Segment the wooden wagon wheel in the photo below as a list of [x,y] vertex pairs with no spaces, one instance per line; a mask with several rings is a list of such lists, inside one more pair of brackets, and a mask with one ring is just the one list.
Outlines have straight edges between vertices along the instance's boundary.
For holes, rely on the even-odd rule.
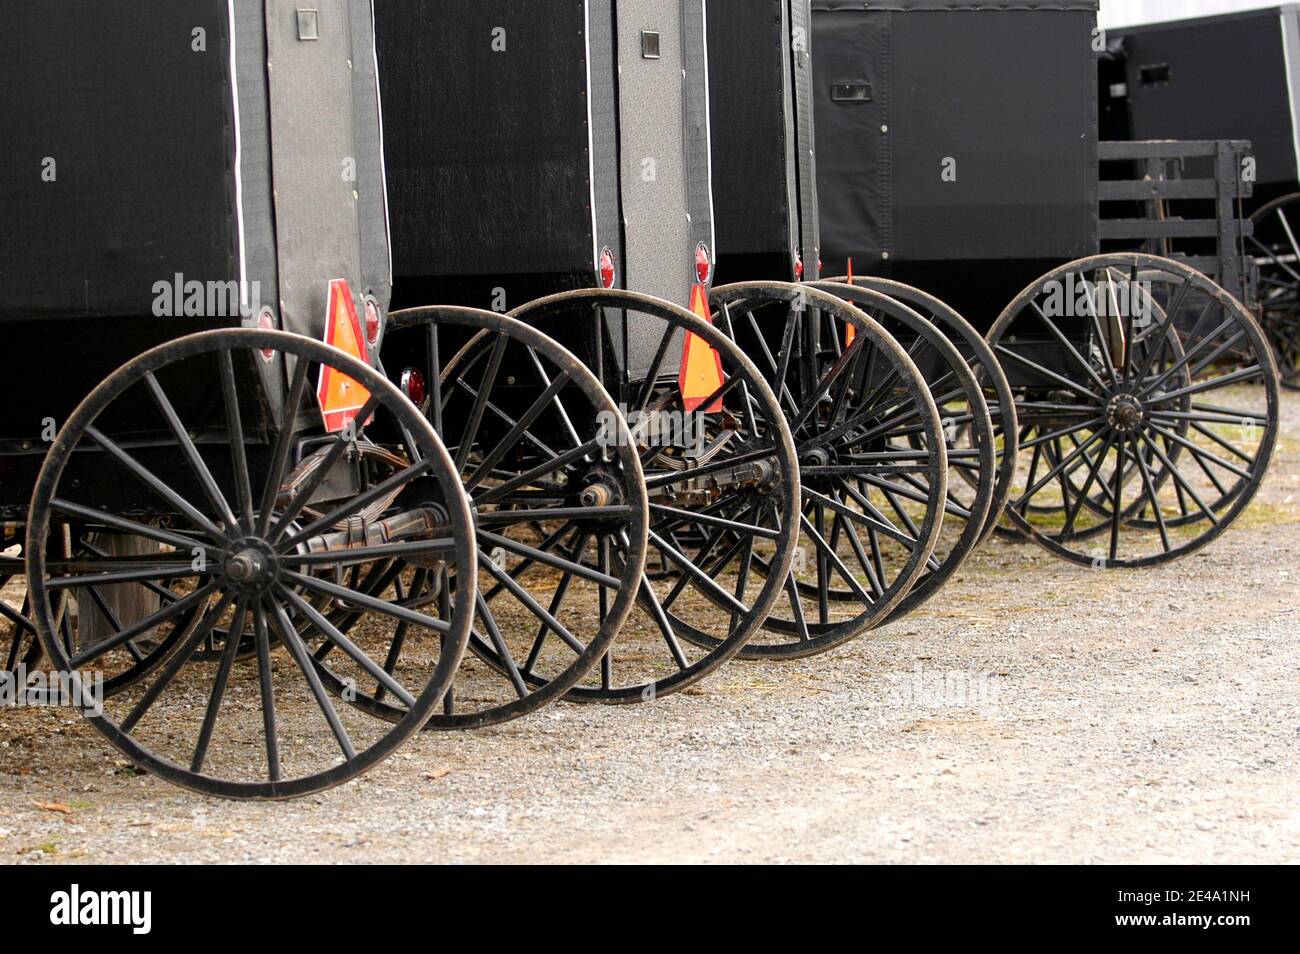
[[1260,323],[1274,348],[1282,386],[1300,390],[1300,231],[1300,192],[1278,197],[1252,213],[1253,235],[1248,238],[1248,248],[1259,268]]
[[[653,297],[624,291],[583,290],[555,295],[519,308],[512,315],[556,337],[585,332],[599,347],[606,386],[618,397],[641,461],[649,494],[650,523],[648,568],[642,575],[636,609],[598,670],[569,693],[570,699],[611,703],[646,702],[696,683],[733,656],[754,636],[781,594],[791,564],[798,527],[799,476],[795,450],[781,408],[757,367],[721,330],[687,310]],[[682,347],[690,347],[719,376],[687,407],[680,384]],[[775,569],[766,576],[754,571],[760,558]]]
[[[469,509],[449,455],[419,410],[379,373],[335,349],[299,335],[231,328],[191,335],[150,350],[113,373],[82,401],[59,432],[38,477],[29,517],[26,554],[33,620],[53,669],[66,673],[85,717],[121,751],[149,772],[201,793],[242,798],[286,798],[326,789],[369,769],[425,723],[452,682],[472,624],[472,600],[456,601],[445,616],[434,607],[407,608],[392,593],[373,594],[329,581],[324,571],[332,567],[382,566],[398,559],[424,559],[446,567],[463,593],[473,593],[477,564]],[[298,440],[320,432],[320,412],[308,391],[322,372],[334,375],[361,405],[354,422],[330,437],[331,454],[340,461],[357,439],[418,448],[419,456],[383,484],[360,490],[323,481],[347,473],[329,467],[286,502],[278,494]],[[188,593],[90,647],[72,651],[60,636],[54,606],[58,593],[91,586],[162,580],[187,580]],[[331,703],[313,662],[313,652],[325,641],[350,662],[346,678],[359,685],[378,680],[405,706],[405,716],[393,726]],[[51,572],[46,543],[62,525],[113,529],[162,543],[158,555],[132,560],[91,558]],[[162,665],[123,692],[97,699],[93,674],[113,650],[138,637],[165,639],[197,608],[203,612]],[[65,479],[70,458],[92,452],[122,483],[145,491],[165,521],[148,522],[115,506],[111,494]],[[219,438],[191,438],[175,396],[193,392],[195,382],[214,382],[216,413],[225,424]],[[440,647],[420,671],[385,672],[384,654],[397,626]],[[137,446],[99,429],[122,406],[131,405],[136,426],[169,434],[173,441]],[[333,526],[396,489],[396,502],[363,539],[340,538]],[[346,635],[300,593],[364,611],[366,618]],[[255,367],[287,370],[282,399],[269,403]],[[220,658],[211,661],[195,654],[218,626],[226,634]],[[239,648],[249,631],[257,644],[253,665],[238,665]],[[299,519],[310,502],[328,510],[316,520]],[[272,632],[288,651],[271,657]],[[274,413],[280,422],[272,433],[265,422]]]
[[[1021,430],[1038,428],[1020,449],[1021,479],[1007,514],[1019,529],[1050,550],[1073,561],[1102,568],[1161,564],[1200,548],[1218,536],[1250,502],[1267,468],[1277,435],[1277,376],[1271,348],[1260,328],[1242,305],[1203,275],[1177,262],[1144,254],[1118,253],[1082,259],[1059,267],[1028,286],[1003,312],[989,334],[989,342],[1010,373],[1014,368],[1035,382],[1019,389],[1018,410]],[[1063,367],[1053,368],[1024,347],[1030,334],[1049,335]],[[1158,283],[1171,289],[1168,306],[1144,314],[1142,303],[1152,301],[1148,286]],[[1059,314],[1062,288],[1079,289],[1072,306]],[[1120,291],[1111,307],[1095,291],[1109,283]],[[1043,455],[1048,439],[1066,441],[1050,460]],[[1190,295],[1205,304],[1188,312],[1181,304]]]
[[[864,301],[883,313],[903,315],[907,307],[875,292],[836,286],[833,293],[815,286],[773,282],[746,282],[713,289],[714,322],[759,363],[771,388],[778,393],[800,455],[801,500],[799,554],[785,590],[759,635],[741,653],[750,658],[796,658],[830,650],[887,619],[926,575],[936,576],[935,589],[954,567],[933,553],[942,528],[948,469],[942,418],[920,370],[880,322],[859,308]],[[981,500],[967,547],[976,543],[991,493],[991,480]],[[920,316],[909,313],[914,329],[928,329],[943,349],[953,350]],[[975,385],[959,356],[953,353],[978,401]],[[988,433],[987,411],[976,407],[980,425]],[[759,558],[755,567],[766,575],[772,568]],[[928,586],[917,602],[934,590]]]
[[[636,450],[623,431],[618,407],[593,374],[572,353],[536,329],[499,313],[456,307],[428,307],[391,313],[383,352],[392,378],[403,383],[448,447],[469,497],[475,520],[481,583],[467,657],[442,707],[426,724],[427,729],[464,729],[500,723],[533,712],[565,694],[602,660],[632,610],[645,562],[648,515],[644,480]],[[378,584],[398,586],[405,604],[415,606],[457,588],[442,586],[426,566],[395,565]],[[384,719],[401,716],[381,684],[372,684],[348,695],[351,702]],[[404,665],[410,651],[398,633],[386,657],[389,668]],[[341,691],[322,655],[326,684]]]

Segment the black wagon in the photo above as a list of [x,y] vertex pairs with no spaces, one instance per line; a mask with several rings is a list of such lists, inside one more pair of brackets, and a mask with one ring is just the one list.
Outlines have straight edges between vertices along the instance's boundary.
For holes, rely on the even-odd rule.
[[[339,0],[303,5],[245,0],[99,5],[57,0],[10,8],[0,50],[9,68],[0,111],[8,136],[0,163],[6,238],[0,245],[0,327],[13,350],[14,385],[23,395],[0,425],[0,510],[6,550],[0,565],[6,680],[61,686],[90,722],[136,764],[190,789],[234,797],[283,798],[323,789],[367,770],[423,725],[446,695],[470,635],[477,566],[471,514],[455,462],[425,416],[377,368],[391,285],[371,4]],[[415,606],[400,590],[371,584],[398,558],[418,560],[441,585],[436,598]],[[385,723],[350,702],[352,688],[378,686],[399,713]],[[394,638],[424,646],[420,664],[397,669],[385,657]]]
[[983,536],[995,489],[992,427],[986,400],[955,339],[982,353],[989,375],[1001,376],[981,337],[956,313],[918,289],[874,278],[823,282],[814,129],[814,49],[810,2],[777,0],[764,3],[714,0],[709,4],[711,113],[714,165],[714,212],[722,286],[714,288],[715,319],[762,366],[786,408],[800,453],[803,508],[794,583],[743,656],[798,656],[823,651],[909,610],[937,591]]
[[1017,458],[1007,516],[1017,529],[1065,558],[1101,568],[1165,562],[1208,543],[1239,515],[1259,485],[1276,439],[1277,373],[1266,339],[1244,306],[1202,274],[1169,259],[1138,253],[1099,254],[1097,58],[1103,47],[1092,2],[976,4],[903,0],[874,6],[817,0],[813,20],[818,176],[823,257],[923,287],[955,307],[983,331],[1015,390],[1016,433],[1003,428],[1001,454]]
[[1283,386],[1300,388],[1300,240],[1300,115],[1295,94],[1300,81],[1300,7],[1290,4],[1243,12],[1130,27],[1112,31],[1107,38],[1111,58],[1099,92],[1108,136],[1126,140],[1247,140],[1252,146],[1247,168],[1235,170],[1251,187],[1242,201],[1251,226],[1242,239],[1244,250],[1259,268],[1258,308],[1262,325],[1275,349]]
[[[601,702],[642,702],[691,685],[736,653],[759,627],[782,590],[793,558],[798,475],[791,435],[775,396],[751,359],[708,320],[715,264],[707,85],[706,11],[703,1],[581,0],[544,4],[514,0],[390,1],[376,7],[394,260],[394,312],[382,353],[389,375],[428,382],[423,402],[469,480],[485,583],[470,644],[477,663],[472,686],[429,725],[480,724],[523,713],[555,695]],[[612,466],[598,414],[551,413],[554,383],[575,366],[592,371],[611,395],[640,473]],[[503,313],[554,340],[577,364],[539,374],[535,362],[495,334]],[[518,626],[520,589],[536,594],[532,625]],[[549,617],[563,624],[569,638],[543,640]],[[628,502],[642,499],[649,521],[630,520]],[[644,568],[634,561],[639,535],[650,551]],[[457,327],[471,314],[480,327]]]

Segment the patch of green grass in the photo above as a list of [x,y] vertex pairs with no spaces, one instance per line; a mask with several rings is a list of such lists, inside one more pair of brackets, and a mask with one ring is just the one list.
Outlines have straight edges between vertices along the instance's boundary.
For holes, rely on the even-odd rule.
[[1266,526],[1287,525],[1300,523],[1300,512],[1293,508],[1285,508],[1256,500],[1235,521],[1234,526],[1241,528],[1254,528]]

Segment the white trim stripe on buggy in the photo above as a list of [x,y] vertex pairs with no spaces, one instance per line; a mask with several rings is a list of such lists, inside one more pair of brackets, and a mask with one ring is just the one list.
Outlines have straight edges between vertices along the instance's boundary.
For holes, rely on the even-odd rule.
[[596,174],[592,106],[592,85],[591,62],[592,58],[591,33],[590,0],[584,0],[584,41],[585,51],[587,131],[588,135],[589,189],[589,204],[591,216],[592,252],[593,273],[600,286],[600,237],[598,223],[598,215],[595,186]]
[[1300,14],[1300,8],[1292,4],[1279,8],[1280,22],[1288,98],[1291,117],[1292,146],[1295,154],[1297,175],[1300,176],[1300,117],[1296,113],[1296,101],[1293,71],[1300,66],[1292,61],[1293,48],[1300,50],[1300,22],[1296,22]]
[[249,286],[247,278],[246,246],[244,224],[242,167],[242,144],[237,57],[236,22],[234,4],[235,0],[227,0],[229,25],[230,71],[233,113],[234,145],[234,157],[233,162],[239,267],[239,274],[241,307],[244,312],[250,311]]
[[[700,5],[703,34],[703,64],[705,91],[704,99],[705,121],[706,178],[709,212],[709,239],[708,244],[712,261],[717,262],[714,201],[712,191],[712,156],[711,133],[711,91],[709,79],[707,0]],[[710,286],[712,283],[712,268],[710,274]]]
[[375,91],[379,132],[379,154],[382,200],[383,204],[387,255],[388,259],[388,283],[390,287],[394,284],[393,273],[393,259],[391,226],[387,186],[387,182],[383,110],[376,35],[376,22],[374,0],[370,2],[370,20],[375,82]]

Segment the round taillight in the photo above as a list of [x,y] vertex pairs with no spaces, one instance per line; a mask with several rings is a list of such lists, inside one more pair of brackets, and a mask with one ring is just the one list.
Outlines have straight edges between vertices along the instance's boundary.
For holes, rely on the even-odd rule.
[[411,402],[418,406],[424,402],[427,393],[424,379],[420,371],[414,368],[408,368],[403,371],[400,378],[400,387],[402,391]]
[[610,248],[606,247],[600,252],[599,265],[599,277],[603,288],[610,289],[614,287],[616,276],[616,264],[614,256]]
[[697,246],[695,260],[695,266],[697,281],[701,284],[707,284],[711,276],[712,264],[708,248],[702,243]]
[[378,303],[374,298],[367,296],[364,300],[364,311],[365,331],[368,344],[373,347],[377,344],[381,330],[381,323]]
[[797,281],[802,281],[804,272],[804,268],[801,253],[796,250],[794,262],[794,273]]
[[[276,330],[276,327],[274,314],[269,307],[264,307],[260,312],[258,318],[258,325],[259,329],[269,331]],[[270,362],[275,357],[275,350],[270,348],[260,350],[261,356],[265,361]]]

